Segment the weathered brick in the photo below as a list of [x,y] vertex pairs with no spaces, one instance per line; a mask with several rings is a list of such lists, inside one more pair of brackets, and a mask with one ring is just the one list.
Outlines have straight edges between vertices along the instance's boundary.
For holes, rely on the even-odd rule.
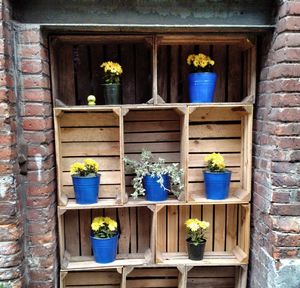
[[271,216],[273,227],[274,230],[283,232],[288,233],[300,233],[300,221],[299,217],[293,217],[275,216]]
[[272,175],[272,184],[277,187],[289,187],[293,188],[294,187],[298,187],[299,183],[298,175],[297,174],[293,174],[277,173]]
[[[23,86],[25,89],[42,88],[49,89],[50,87],[50,83],[49,78],[44,76],[45,75],[23,75]],[[0,83],[1,86],[1,81]],[[1,77],[0,79],[1,80]]]
[[32,30],[27,29],[29,30],[20,31],[19,34],[19,40],[21,44],[27,44],[36,43],[40,43],[40,38],[41,38],[40,34],[40,30],[38,29],[30,29]]
[[20,239],[20,237],[22,234],[22,230],[20,226],[17,225],[19,224],[8,224],[6,225],[1,225],[0,241],[12,241]]
[[50,155],[54,152],[54,147],[53,143],[49,143],[51,144],[39,145],[40,146],[35,145],[30,145],[28,148],[28,157],[46,157]]
[[9,241],[5,242],[0,242],[0,255],[10,255],[18,253],[22,249],[19,242],[17,241]]
[[293,123],[281,123],[275,122],[271,123],[272,122],[268,123],[266,130],[271,134],[281,136],[291,136],[295,135],[296,136],[300,135],[300,123],[295,122]]
[[292,204],[283,204],[275,203],[271,205],[271,208],[270,213],[274,215],[292,216],[296,216],[300,215],[300,203]]
[[31,234],[37,234],[39,235],[48,233],[48,232],[53,230],[55,226],[55,222],[50,219],[51,220],[40,222],[28,222],[28,233]]
[[31,144],[49,144],[54,141],[54,132],[51,130],[47,131],[24,131],[23,136],[26,142],[28,142]]
[[52,206],[44,208],[34,208],[28,209],[27,214],[27,218],[29,221],[33,221],[37,220],[42,221],[46,221],[50,219],[55,216],[55,209],[53,204]]
[[285,47],[299,47],[300,45],[300,41],[299,37],[295,37],[295,33],[281,33],[283,34],[279,34],[275,41],[273,45],[273,49],[277,50],[282,48]]
[[[47,232],[42,234],[30,235],[28,236],[28,240],[31,246],[32,245],[43,245],[49,243],[55,243],[56,239],[56,235],[55,230],[51,230]],[[51,260],[52,264],[53,264],[53,259],[52,262]],[[52,216],[53,218],[53,215]]]
[[28,208],[37,208],[35,209],[42,208],[46,208],[50,206],[55,202],[55,198],[53,194],[46,198],[42,197],[28,197],[26,203]]
[[23,126],[24,130],[39,131],[47,130],[53,128],[53,121],[52,117],[45,118],[37,117],[28,117],[23,120]]
[[52,108],[50,104],[40,103],[26,103],[24,106],[24,112],[23,116],[44,116],[48,117],[52,115]]
[[40,60],[25,60],[25,59],[21,61],[21,66],[20,68],[21,72],[25,73],[36,74],[41,73],[43,69],[42,61]]
[[45,185],[38,183],[29,183],[28,188],[28,196],[45,196],[47,197],[53,194],[56,188],[55,182],[53,181],[46,185]]
[[272,107],[300,107],[300,99],[299,94],[287,93],[285,94],[274,94],[268,95],[268,100]]
[[52,99],[51,98],[51,94],[49,90],[41,89],[42,88],[38,88],[36,89],[25,89],[23,92],[23,96],[25,101],[31,101],[42,102],[46,102],[50,103]]
[[271,200],[276,203],[289,203],[290,199],[291,196],[289,192],[276,191],[275,190],[272,194]]
[[33,159],[29,158],[27,164],[28,170],[32,171],[37,170],[42,168],[40,167],[42,164],[43,169],[46,170],[52,169],[55,165],[55,160],[53,155],[49,157],[44,157],[38,156],[40,157],[34,157]]
[[299,31],[300,29],[300,17],[298,16],[288,16],[279,20],[276,26],[277,29],[276,29],[278,33],[280,33],[284,31]]

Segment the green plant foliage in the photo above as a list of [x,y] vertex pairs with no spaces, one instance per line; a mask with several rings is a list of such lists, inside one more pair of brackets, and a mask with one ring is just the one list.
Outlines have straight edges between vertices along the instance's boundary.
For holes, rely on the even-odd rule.
[[[172,193],[178,198],[180,194],[184,189],[183,180],[183,170],[178,167],[178,163],[166,164],[164,159],[160,158],[156,161],[154,161],[151,151],[143,150],[140,157],[140,160],[137,161],[129,159],[128,157],[124,157],[124,160],[126,171],[130,173],[135,173],[135,177],[133,178],[132,183],[134,191],[131,195],[135,200],[139,196],[145,196],[145,190],[143,186],[143,177],[147,175],[151,177],[158,177],[158,182],[160,186]],[[168,175],[170,178],[171,189],[170,190],[165,187],[163,182],[163,175]]]

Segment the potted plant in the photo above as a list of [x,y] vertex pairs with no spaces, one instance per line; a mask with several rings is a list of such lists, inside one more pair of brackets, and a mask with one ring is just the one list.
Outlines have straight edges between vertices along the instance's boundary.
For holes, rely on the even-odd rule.
[[206,237],[205,235],[206,231],[209,226],[209,223],[204,221],[200,221],[199,219],[195,218],[189,218],[185,223],[187,230],[187,237],[188,235],[187,242],[188,258],[192,260],[201,260],[203,259],[206,241]]
[[75,194],[76,203],[81,204],[90,204],[97,203],[98,196],[99,190],[100,178],[100,174],[98,173],[99,167],[98,163],[92,159],[85,159],[83,163],[77,162],[71,165],[70,170],[71,175]]
[[174,163],[167,165],[164,159],[160,158],[156,161],[154,161],[151,151],[143,150],[139,161],[132,160],[126,157],[124,158],[125,166],[127,171],[131,171],[135,173],[132,183],[134,191],[131,195],[135,199],[139,196],[145,196],[146,200],[153,201],[165,201],[168,197],[168,192],[172,193],[178,198],[184,187],[182,182],[183,174],[183,170],[178,168],[178,163]]
[[213,102],[214,93],[216,82],[217,77],[216,73],[212,73],[212,68],[215,62],[208,56],[204,54],[200,53],[198,54],[190,54],[187,59],[187,64],[192,66],[193,70],[193,73],[190,73],[188,77],[190,102],[193,103]]
[[225,169],[225,162],[224,158],[221,154],[217,153],[212,153],[205,157],[205,161],[208,169],[203,171],[204,175],[205,191],[207,199],[222,200],[227,198],[228,196],[231,177],[231,171]]
[[91,225],[92,233],[91,237],[93,254],[96,262],[99,263],[109,263],[114,261],[116,257],[117,252],[118,238],[119,235],[117,222],[109,217],[95,217],[93,220]]
[[103,68],[104,72],[104,83],[102,84],[104,97],[105,101],[105,104],[121,104],[121,100],[120,93],[121,95],[120,80],[120,76],[123,72],[121,65],[118,63],[110,61],[106,61],[108,62],[103,62],[99,68]]

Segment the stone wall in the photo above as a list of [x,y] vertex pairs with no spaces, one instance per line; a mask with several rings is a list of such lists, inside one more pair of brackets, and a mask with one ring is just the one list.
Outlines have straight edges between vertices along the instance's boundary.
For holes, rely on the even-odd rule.
[[258,90],[254,128],[254,151],[253,200],[251,265],[250,276],[250,287],[257,288],[279,287],[284,288],[295,288],[300,287],[300,176],[300,84],[299,80],[300,72],[300,1],[282,1],[279,10],[277,23],[275,31],[270,37],[264,37],[264,43],[260,46],[264,47]]

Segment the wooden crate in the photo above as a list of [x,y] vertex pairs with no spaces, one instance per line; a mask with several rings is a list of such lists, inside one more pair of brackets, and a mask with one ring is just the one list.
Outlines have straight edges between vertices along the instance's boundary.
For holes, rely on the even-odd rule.
[[103,205],[111,205],[121,203],[122,177],[123,172],[122,157],[122,142],[123,136],[122,127],[121,109],[117,107],[115,108],[97,108],[93,109],[89,108],[55,108],[55,132],[57,169],[58,181],[58,201],[60,205],[76,208],[84,206],[75,204],[73,187],[70,172],[70,165],[78,161],[82,162],[86,158],[91,158],[98,162],[101,174],[99,198]]
[[194,33],[178,34],[161,34],[153,33],[145,35],[85,35],[84,37],[76,35],[59,35],[51,37],[52,81],[54,100],[58,99],[67,105],[87,104],[86,97],[91,94],[96,95],[98,105],[104,104],[104,99],[100,84],[104,73],[99,66],[104,61],[116,61],[122,65],[124,72],[122,76],[122,104],[138,104],[145,103],[153,97],[154,103],[158,103],[158,94],[166,103],[188,103],[188,75],[192,69],[186,63],[187,56],[192,53],[205,53],[215,60],[214,70],[218,76],[216,85],[215,102],[239,102],[245,99],[250,103],[255,101],[256,63],[256,39],[245,34],[237,34],[222,35]]
[[[123,208],[115,208],[71,210],[65,211],[59,218],[60,250],[62,269],[67,271],[90,270],[100,269],[110,267],[121,267],[127,265],[143,265],[154,262],[154,256],[153,213],[150,207],[125,207]],[[91,232],[90,226],[93,218],[98,216],[107,216],[115,219],[118,223],[120,235],[118,243],[118,249],[116,261],[108,264],[99,264],[95,262],[92,253],[90,236]]]
[[[133,108],[126,111],[127,112],[124,118],[124,155],[131,159],[139,159],[142,149],[146,149],[152,152],[155,159],[160,158],[165,159],[166,163],[178,163],[180,168],[182,168],[185,172],[185,145],[184,145],[186,137],[186,107],[181,107],[173,108],[160,106],[158,107],[143,107],[139,109]],[[132,204],[143,202],[143,198],[141,197],[136,201],[132,201],[132,197],[130,195],[133,191],[131,183],[134,174],[126,173],[126,194]],[[182,193],[181,200],[185,200],[185,193]],[[173,194],[169,195],[170,200],[175,199]]]
[[209,202],[205,196],[203,177],[203,170],[206,169],[204,159],[209,153],[218,152],[224,156],[227,167],[232,173],[229,196],[225,201],[228,203],[246,203],[250,201],[251,193],[251,168],[252,146],[252,120],[253,114],[251,105],[245,105],[243,106],[220,106],[216,107],[202,106],[189,106],[188,144],[187,165],[188,169],[187,173],[188,183],[187,189],[188,201],[193,202]]
[[[157,211],[156,254],[156,262],[165,265],[215,266],[238,266],[248,264],[249,242],[250,218],[250,204],[220,204],[218,205],[175,205],[171,206],[157,205]],[[200,261],[193,261],[188,259],[186,249],[186,229],[184,222],[190,217],[194,217],[210,222],[210,228],[208,229],[204,260]]]

